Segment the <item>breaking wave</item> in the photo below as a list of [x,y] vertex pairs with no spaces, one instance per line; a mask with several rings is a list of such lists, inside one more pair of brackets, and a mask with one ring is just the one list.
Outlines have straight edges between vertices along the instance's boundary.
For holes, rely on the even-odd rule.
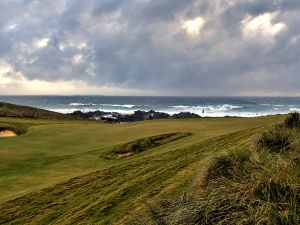
[[291,108],[289,110],[291,111],[295,111],[300,112],[300,108]]
[[70,103],[69,106],[95,106],[98,104],[90,103]]
[[227,111],[235,109],[239,109],[244,108],[244,106],[240,106],[225,104],[221,105],[219,105],[213,106],[214,105],[202,106],[187,106],[183,105],[173,106],[172,107],[176,109],[191,110],[198,110],[219,111]]
[[125,104],[103,104],[87,103],[70,103],[69,106],[97,106],[112,107],[118,107],[127,108],[131,108],[135,107],[135,105]]
[[101,106],[116,107],[131,108],[135,107],[135,105],[125,104],[98,104]]

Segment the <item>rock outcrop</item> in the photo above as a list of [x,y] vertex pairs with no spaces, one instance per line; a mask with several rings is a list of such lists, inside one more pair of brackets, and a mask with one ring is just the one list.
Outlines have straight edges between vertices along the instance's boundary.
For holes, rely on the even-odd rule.
[[172,115],[172,116],[166,113],[162,112],[157,112],[153,110],[147,111],[136,110],[133,114],[122,114],[115,112],[106,112],[97,110],[97,111],[84,112],[80,111],[75,111],[68,115],[74,116],[78,118],[90,119],[108,122],[112,123],[133,122],[146,120],[159,119],[168,119],[173,118],[171,119],[193,118],[200,118],[200,116],[196,114],[188,112],[183,112],[176,114]]

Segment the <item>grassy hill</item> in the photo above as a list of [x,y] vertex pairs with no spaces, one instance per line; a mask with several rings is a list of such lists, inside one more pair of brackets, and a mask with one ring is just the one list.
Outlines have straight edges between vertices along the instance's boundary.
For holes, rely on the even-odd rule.
[[[194,119],[162,120],[145,121],[127,124],[102,124],[91,121],[69,120],[48,120],[5,118],[0,118],[0,125],[21,126],[26,128],[26,133],[13,138],[0,138],[0,224],[120,224],[142,222],[144,217],[148,223],[158,224],[149,213],[149,208],[156,209],[160,201],[167,198],[176,199],[188,192],[195,189],[199,177],[208,167],[215,156],[238,148],[249,147],[255,137],[269,126],[283,121],[286,116],[270,116],[257,118],[207,118],[204,125],[204,118]],[[139,146],[137,152],[126,157],[109,157],[125,147]],[[169,138],[174,134],[192,134],[190,135],[180,135],[180,138]]]
[[46,110],[27,106],[16,105],[10,103],[0,102],[0,117],[7,117],[26,118],[47,119],[76,119],[76,117]]

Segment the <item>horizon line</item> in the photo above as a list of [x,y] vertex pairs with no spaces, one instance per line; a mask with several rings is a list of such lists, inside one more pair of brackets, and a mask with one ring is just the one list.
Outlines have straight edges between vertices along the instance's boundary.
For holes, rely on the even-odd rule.
[[24,95],[20,94],[13,95],[7,94],[9,95],[4,94],[0,94],[1,97],[33,97],[37,96],[56,97],[77,97],[84,96],[105,97],[167,97],[188,98],[199,98],[203,97],[212,98],[236,98],[234,97],[240,98],[244,97],[246,98],[253,97],[270,98],[274,97],[275,98],[299,98],[300,96],[294,95],[296,96],[291,96],[261,95],[214,95],[216,96],[210,95],[197,95],[199,96],[193,95],[112,95],[92,94],[78,94],[70,95],[50,94],[28,94]]

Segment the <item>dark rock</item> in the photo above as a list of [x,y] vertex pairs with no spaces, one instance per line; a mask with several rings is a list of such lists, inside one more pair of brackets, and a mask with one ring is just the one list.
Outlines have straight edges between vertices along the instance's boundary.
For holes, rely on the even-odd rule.
[[144,111],[138,110],[136,111],[132,114],[127,115],[126,113],[125,115],[115,112],[105,112],[97,110],[98,111],[92,111],[84,113],[84,112],[79,111],[75,111],[69,115],[75,116],[81,118],[89,119],[98,120],[104,121],[110,123],[114,123],[131,122],[147,120],[158,119],[180,118],[199,118],[200,116],[196,114],[187,112],[178,113],[171,116],[169,114],[161,112],[157,112],[153,110],[148,111]]
[[172,118],[176,119],[191,118],[198,118],[202,117],[197,114],[188,112],[180,112],[180,113],[172,115],[171,119]]
[[98,111],[90,111],[85,113],[79,110],[77,111],[73,111],[75,112],[68,114],[70,115],[86,119],[93,119],[102,118],[102,117],[110,114],[112,113],[109,113],[97,110]]

